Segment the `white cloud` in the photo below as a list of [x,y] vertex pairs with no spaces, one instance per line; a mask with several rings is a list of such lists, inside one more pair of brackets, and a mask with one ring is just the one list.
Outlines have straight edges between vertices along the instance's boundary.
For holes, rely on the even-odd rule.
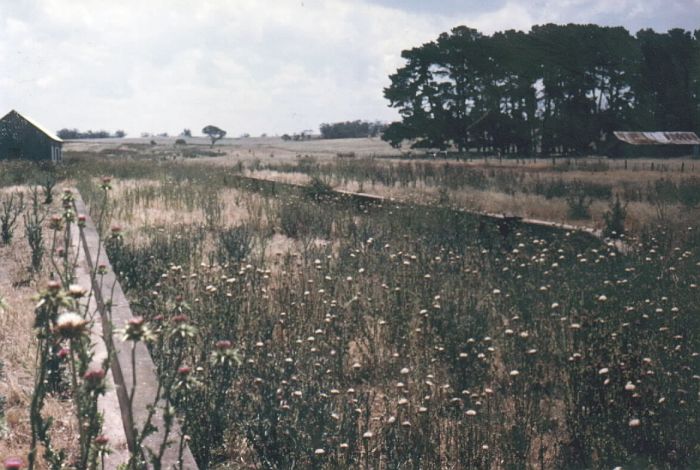
[[[94,2],[87,0],[0,0],[0,114],[12,107],[27,113],[53,129],[62,127],[126,129],[132,136],[144,131],[176,133],[186,126],[196,131],[212,122],[228,130],[230,135],[287,132],[317,127],[319,123],[348,119],[395,119],[396,111],[389,109],[381,93],[391,73],[402,64],[401,50],[419,45],[462,23],[487,33],[512,28],[527,30],[534,23],[596,21],[662,27],[652,21],[661,0],[585,0],[499,0],[486,9],[473,0],[451,0],[434,12],[427,11],[424,3],[387,0],[364,2],[353,0],[202,0],[124,0],[117,2]],[[689,21],[687,9],[679,10],[677,6],[700,0],[669,0],[663,16],[665,22]]]

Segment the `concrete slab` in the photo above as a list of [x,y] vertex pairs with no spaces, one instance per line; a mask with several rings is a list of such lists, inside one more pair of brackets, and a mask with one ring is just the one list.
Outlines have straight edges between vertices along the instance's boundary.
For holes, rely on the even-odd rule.
[[[101,358],[106,357],[106,349],[99,338],[103,336],[112,342],[115,352],[111,365],[113,389],[103,400],[105,413],[105,432],[114,437],[115,456],[109,460],[108,469],[116,469],[119,464],[128,460],[128,453],[119,453],[119,447],[125,445],[133,451],[135,444],[133,429],[141,429],[149,414],[148,407],[155,402],[159,405],[151,423],[159,430],[146,439],[145,446],[156,452],[164,437],[164,425],[162,415],[163,400],[157,400],[158,386],[156,369],[148,350],[143,343],[136,343],[134,366],[132,368],[132,342],[123,342],[119,333],[133,316],[127,299],[110,264],[96,228],[80,195],[76,192],[75,208],[77,213],[86,215],[86,226],[79,234],[82,244],[82,266],[78,273],[82,285],[94,285],[94,296],[93,301],[98,312],[100,321],[96,321],[93,333],[97,344],[102,344]],[[188,447],[184,449],[182,463],[178,463],[180,427],[176,422],[168,439],[174,441],[165,452],[161,468],[180,468],[191,470],[198,468]],[[130,420],[128,411],[129,394],[133,383],[137,383],[133,406],[133,424]],[[106,275],[95,276],[96,270],[99,265],[105,265]],[[114,403],[114,397],[119,404],[118,409]]]

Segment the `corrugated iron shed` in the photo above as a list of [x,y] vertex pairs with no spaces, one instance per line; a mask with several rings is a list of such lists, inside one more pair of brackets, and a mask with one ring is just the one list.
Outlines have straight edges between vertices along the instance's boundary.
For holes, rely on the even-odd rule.
[[614,131],[615,137],[624,142],[633,145],[700,145],[700,138],[693,132],[638,132]]
[[59,163],[62,159],[62,148],[63,140],[33,120],[24,116],[13,109],[0,119],[0,159],[50,160]]
[[28,122],[43,133],[52,140],[56,142],[64,142],[63,140],[40,124],[26,115],[20,113],[14,110],[13,109],[2,118],[0,118],[0,121],[4,120],[8,118],[14,114],[20,117]]

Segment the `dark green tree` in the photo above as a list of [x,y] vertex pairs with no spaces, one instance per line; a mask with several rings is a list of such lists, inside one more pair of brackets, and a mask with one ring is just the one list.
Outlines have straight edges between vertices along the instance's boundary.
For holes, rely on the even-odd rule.
[[216,141],[221,139],[225,137],[227,133],[226,131],[212,125],[208,125],[202,129],[202,133],[208,136],[211,140],[211,147],[213,147]]

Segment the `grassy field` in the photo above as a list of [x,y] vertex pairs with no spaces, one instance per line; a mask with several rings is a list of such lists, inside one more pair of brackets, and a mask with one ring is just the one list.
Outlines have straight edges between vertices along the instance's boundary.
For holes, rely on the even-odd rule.
[[615,160],[596,157],[516,160],[491,158],[433,159],[431,153],[399,151],[377,138],[368,139],[315,140],[298,142],[269,138],[227,139],[210,149],[203,139],[192,138],[187,146],[174,146],[174,139],[159,140],[157,146],[137,139],[127,145],[116,140],[69,144],[67,152],[78,155],[87,150],[89,155],[120,156],[135,158],[178,159],[197,165],[204,163],[233,168],[250,176],[304,185],[314,177],[319,177],[336,189],[369,193],[417,203],[434,202],[468,210],[498,213],[598,228],[604,228],[604,215],[617,195],[627,206],[627,229],[636,234],[653,225],[686,225],[700,217],[700,161],[688,159],[663,159]]
[[[378,141],[303,142],[245,139],[209,146],[190,142],[184,149],[165,142],[74,143],[66,147],[66,163],[57,174],[63,185],[75,185],[94,213],[103,211],[118,231],[105,235],[109,255],[135,311],[155,334],[150,346],[164,382],[183,384],[170,395],[201,468],[615,468],[690,468],[700,459],[698,297],[697,161],[621,161],[591,159],[526,162],[405,160]],[[506,227],[458,210],[477,209],[602,227],[617,193],[628,206],[625,220],[631,252],[623,255],[604,242],[585,235],[516,223]],[[30,280],[27,290],[0,291],[13,307],[3,318],[25,332],[32,326],[29,292],[39,287],[50,270],[46,267]],[[1,357],[12,377],[32,376],[32,349],[10,350]],[[35,167],[5,164],[0,184],[32,184],[44,177]],[[333,195],[331,187],[391,196],[406,203],[371,204]],[[2,255],[22,272],[30,258],[20,231]],[[239,178],[244,175],[299,183],[306,186],[267,185]],[[113,176],[108,204],[104,204],[100,176]],[[18,442],[22,427],[9,421],[9,433]],[[352,151],[356,157],[337,158]]]

